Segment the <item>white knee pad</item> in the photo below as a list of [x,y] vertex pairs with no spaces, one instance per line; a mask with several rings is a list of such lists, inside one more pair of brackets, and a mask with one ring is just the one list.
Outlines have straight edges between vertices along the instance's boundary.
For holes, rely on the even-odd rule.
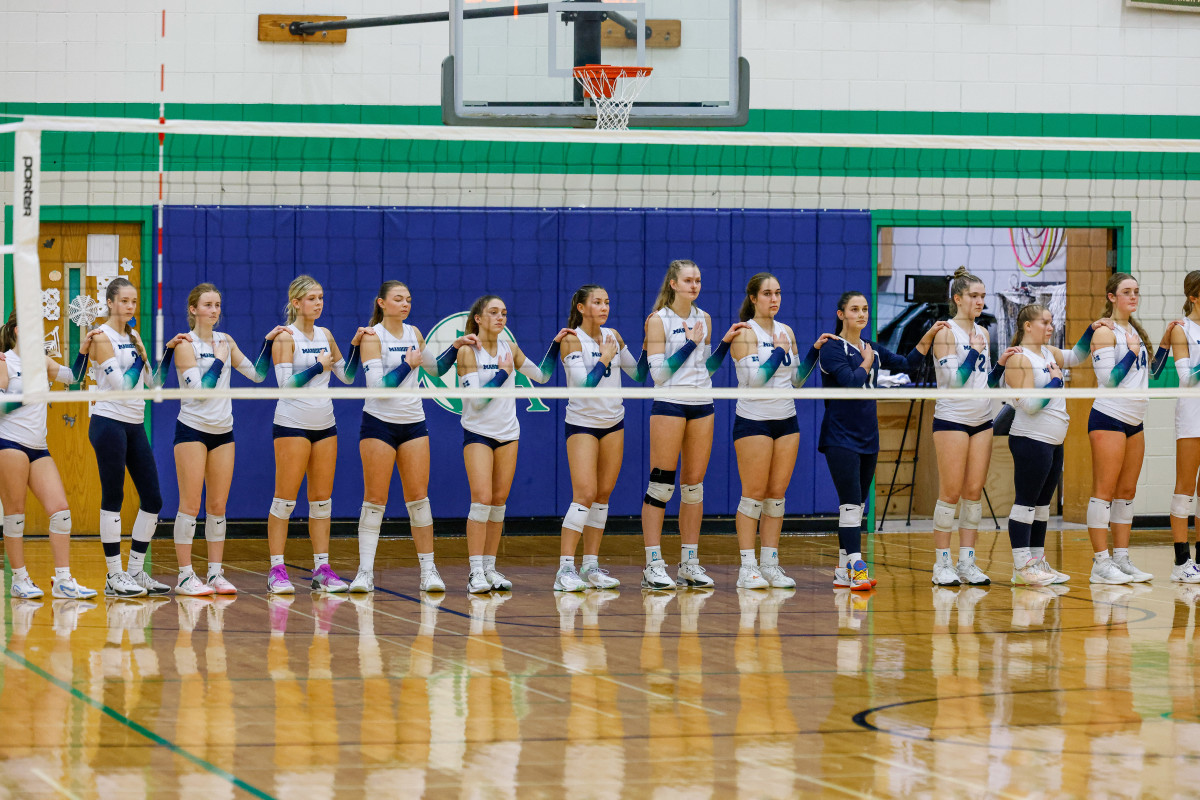
[[226,516],[208,515],[205,522],[204,531],[206,541],[213,543],[225,541],[226,535]]
[[13,514],[3,516],[3,536],[6,538],[22,538],[25,525],[25,514]]
[[960,527],[970,530],[977,530],[981,521],[982,515],[982,504],[980,500],[968,500],[964,499],[962,502],[962,518],[960,521]]
[[[661,508],[665,507],[673,496],[675,489],[674,483],[667,483],[653,480],[657,476],[652,474],[644,500],[648,504]],[[675,472],[671,472],[672,479]]]
[[861,526],[862,516],[862,506],[857,504],[847,504],[839,506],[839,528],[853,528],[857,529]]
[[331,516],[331,510],[332,502],[330,498],[324,500],[310,501],[309,508],[309,519],[329,519]]
[[564,518],[562,525],[563,528],[577,532],[581,532],[586,524],[589,512],[589,508],[581,504],[572,502]]
[[1011,508],[1009,516],[1010,520],[1028,525],[1031,525],[1035,519],[1036,511],[1034,507],[1014,504]]
[[936,503],[933,515],[933,526],[935,531],[940,532],[952,532],[956,511],[956,506],[945,502],[939,499]]
[[99,517],[99,535],[102,543],[119,543],[121,539],[121,516],[119,512],[110,512],[101,510]]
[[1195,513],[1195,497],[1187,495],[1173,494],[1170,506],[1170,516],[1186,519]]
[[764,501],[763,510],[763,514],[768,517],[777,518],[784,516],[785,506],[785,499],[781,498],[769,498]]
[[270,515],[280,519],[287,520],[291,518],[296,504],[295,500],[288,501],[277,497],[272,500],[270,511]]
[[1132,525],[1134,517],[1134,500],[1114,499],[1111,504],[1110,523],[1117,524]]
[[194,538],[196,525],[196,517],[182,513],[178,513],[175,518],[173,528],[173,539],[175,544],[191,545]]
[[491,507],[488,505],[477,503],[471,503],[467,519],[473,522],[487,523]]
[[1086,515],[1086,523],[1088,528],[1105,529],[1109,528],[1111,503],[1095,497],[1090,498]]
[[506,505],[494,505],[490,507],[488,519],[489,522],[504,522],[506,510]]
[[760,519],[764,506],[763,502],[743,496],[740,499],[737,512],[755,520]]
[[411,527],[425,527],[432,526],[433,520],[430,503],[428,497],[425,497],[405,504],[409,515]]
[[50,534],[55,535],[69,535],[71,532],[72,522],[69,510],[64,510],[51,515],[49,519],[48,529]]
[[378,534],[381,526],[385,510],[384,506],[368,502],[364,502],[360,508],[359,530],[371,533]]
[[703,484],[694,484],[692,485],[681,485],[681,504],[700,504],[703,500]]
[[606,525],[609,512],[609,504],[593,503],[589,510],[585,526],[603,530]]
[[1035,506],[1034,520],[1040,522],[1048,522],[1050,517],[1050,506],[1048,505]]

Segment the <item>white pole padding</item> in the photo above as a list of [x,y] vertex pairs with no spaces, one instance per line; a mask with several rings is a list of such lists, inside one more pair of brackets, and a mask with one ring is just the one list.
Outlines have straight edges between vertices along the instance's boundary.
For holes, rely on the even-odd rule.
[[41,133],[37,130],[20,129],[15,132],[15,160],[13,250],[14,303],[19,329],[18,343],[22,357],[22,378],[25,398],[49,391],[44,354],[44,341],[39,246],[40,177],[41,173]]

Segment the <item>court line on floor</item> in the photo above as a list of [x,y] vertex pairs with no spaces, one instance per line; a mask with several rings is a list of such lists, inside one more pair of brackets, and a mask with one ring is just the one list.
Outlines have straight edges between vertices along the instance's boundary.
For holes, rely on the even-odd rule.
[[59,783],[54,780],[37,768],[33,768],[29,771],[35,776],[43,781],[69,800],[81,800],[78,795],[72,793]]
[[[658,693],[633,684],[615,679],[610,674],[597,677],[614,685],[660,700],[669,700],[677,704],[718,716],[726,716],[725,712]],[[565,663],[516,649],[502,643],[498,644],[485,640],[479,640],[491,647],[498,647],[504,651],[562,669],[567,674],[575,674]],[[419,625],[420,621],[394,614],[372,607],[372,613],[410,623]],[[471,634],[453,631],[435,624],[434,629],[448,635],[465,637]],[[561,703],[570,703],[571,699],[558,697],[537,690],[529,689]],[[240,571],[265,577],[265,573],[233,565],[229,566]],[[377,586],[375,590],[402,597],[405,596]],[[467,666],[463,663],[435,656],[445,662],[462,666]],[[355,628],[336,623],[344,629],[357,632]],[[400,642],[392,642],[396,645],[406,647],[411,651],[411,647]],[[265,601],[267,597],[251,593],[251,597],[259,597]],[[302,567],[295,568],[304,571],[309,571]],[[464,616],[461,611],[454,616]],[[393,641],[385,637],[383,641]],[[602,713],[608,714],[601,709],[597,709]],[[421,603],[414,598],[412,602]],[[469,613],[465,618],[470,619]]]
[[65,691],[77,700],[97,710],[152,742],[167,749],[195,765],[225,780],[234,786],[263,800],[277,800],[273,796],[192,753],[121,713],[75,688],[75,687],[51,674],[22,655],[4,647],[3,651],[4,655],[61,690]]
[[987,785],[983,785],[939,773],[922,766],[907,764],[860,752],[859,757],[877,763],[924,774],[935,779],[940,782],[958,785],[976,791],[980,791],[990,796],[995,796],[1020,800],[1023,796],[990,789]]
[[799,773],[794,773],[797,778],[822,787],[842,793],[851,797],[874,799],[876,795],[869,793],[865,793],[844,787],[835,783],[816,778]]

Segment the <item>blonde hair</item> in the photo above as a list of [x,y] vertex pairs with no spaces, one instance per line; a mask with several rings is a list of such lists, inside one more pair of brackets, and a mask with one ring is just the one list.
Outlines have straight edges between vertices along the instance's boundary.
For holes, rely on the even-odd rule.
[[293,324],[297,317],[297,312],[293,302],[304,298],[312,289],[322,287],[317,280],[305,274],[297,277],[289,284],[288,293],[288,303],[285,307],[286,320],[289,325]]
[[957,301],[953,298],[963,296],[969,290],[970,286],[976,283],[983,284],[983,282],[980,278],[969,272],[965,266],[960,266],[953,274],[949,292],[951,301],[957,309]]
[[191,309],[197,305],[203,294],[211,292],[217,294],[221,298],[221,293],[213,283],[201,283],[192,289],[187,298],[187,324],[190,329],[195,327],[196,319]]
[[1024,325],[1038,318],[1048,310],[1047,306],[1041,304],[1034,303],[1024,306],[1020,311],[1016,319],[1016,329],[1010,346],[1015,347],[1020,346],[1022,342],[1024,333]]
[[[1111,318],[1114,310],[1114,305],[1108,295],[1114,295],[1125,280],[1133,280],[1136,285],[1137,281],[1130,273],[1116,272],[1109,279],[1105,288],[1105,306],[1103,314],[1104,318]],[[1150,342],[1147,332],[1131,314],[1128,320],[1137,333],[1145,347],[1149,348]]]
[[666,275],[653,308],[655,312],[663,308],[673,305],[675,298],[675,291],[671,285],[672,281],[676,280],[682,270],[687,267],[695,268],[699,271],[698,267],[692,260],[680,259],[670,262]]

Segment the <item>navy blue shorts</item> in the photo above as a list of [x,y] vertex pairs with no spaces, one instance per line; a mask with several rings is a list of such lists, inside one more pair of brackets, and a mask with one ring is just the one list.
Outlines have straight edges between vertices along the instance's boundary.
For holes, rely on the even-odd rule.
[[1088,425],[1088,432],[1099,431],[1110,431],[1122,433],[1128,438],[1143,432],[1145,424],[1129,425],[1102,412],[1092,409],[1089,414]]
[[429,437],[425,420],[413,423],[392,423],[381,420],[365,411],[362,415],[360,431],[360,441],[367,439],[377,439],[396,449],[407,442],[424,437]]
[[337,432],[336,425],[322,430],[311,430],[282,426],[273,424],[272,429],[273,439],[297,437],[307,439],[310,443],[314,444],[328,438],[336,436]]
[[470,444],[483,444],[494,450],[516,441],[517,440],[502,441],[471,432],[464,429],[464,447]]
[[796,416],[775,420],[751,420],[735,415],[735,422],[733,428],[732,437],[735,442],[741,438],[752,436],[765,436],[775,440],[788,435],[799,433],[798,421]]
[[173,445],[196,442],[204,444],[208,452],[234,442],[234,435],[232,431],[217,434],[207,433],[193,428],[177,420]]
[[651,410],[651,416],[658,415],[673,417],[680,417],[690,421],[707,417],[715,414],[715,408],[713,403],[698,405],[681,404],[663,401],[654,401]]
[[965,432],[969,437],[993,429],[993,421],[991,420],[973,426],[969,426],[964,424],[941,419],[934,417],[932,425],[932,432],[950,431]]
[[12,449],[22,452],[26,455],[30,463],[45,457],[50,457],[49,449],[32,449],[10,440],[0,438],[0,450]]
[[569,423],[565,423],[565,438],[569,438],[574,435],[578,434],[589,435],[594,437],[599,440],[610,434],[624,429],[624,422],[622,420],[609,428],[596,428],[574,425]]

